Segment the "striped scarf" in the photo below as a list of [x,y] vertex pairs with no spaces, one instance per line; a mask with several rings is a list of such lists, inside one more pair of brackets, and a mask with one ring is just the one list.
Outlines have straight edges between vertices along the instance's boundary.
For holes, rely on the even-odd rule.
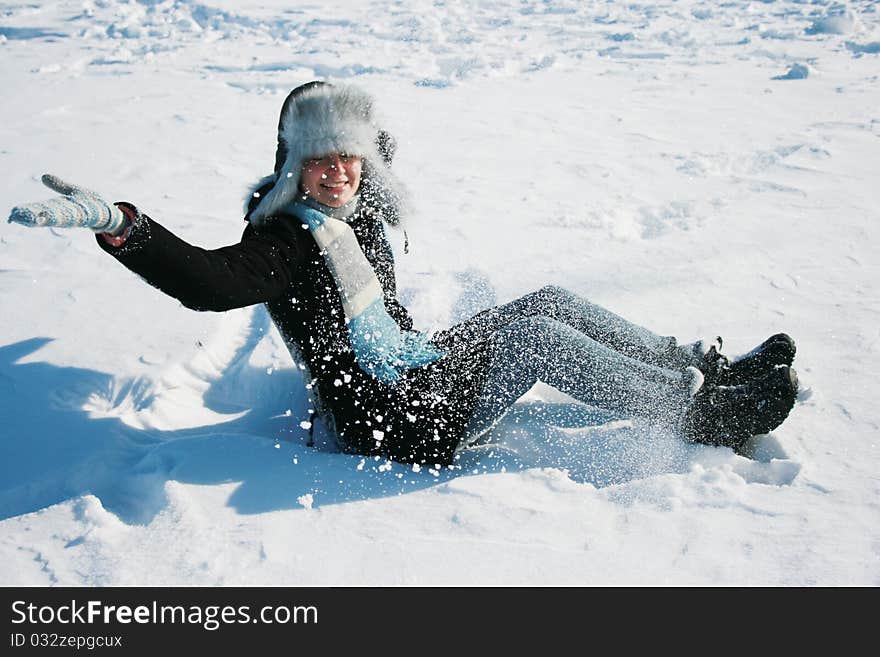
[[316,241],[336,283],[343,304],[351,345],[358,363],[364,371],[381,381],[389,384],[397,382],[407,370],[420,367],[438,359],[445,354],[431,343],[427,335],[417,331],[403,331],[386,310],[384,304],[384,292],[373,268],[364,254],[351,227],[344,219],[350,216],[356,204],[356,200],[338,209],[328,208],[309,199],[292,201],[287,208],[289,212],[303,221]]

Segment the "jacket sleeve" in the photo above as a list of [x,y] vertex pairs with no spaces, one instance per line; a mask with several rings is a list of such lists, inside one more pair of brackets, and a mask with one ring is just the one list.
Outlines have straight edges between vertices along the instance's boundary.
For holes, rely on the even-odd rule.
[[288,230],[255,230],[249,225],[238,244],[211,250],[203,249],[189,244],[128,204],[119,204],[133,220],[131,234],[121,246],[113,247],[100,236],[96,236],[99,246],[150,284],[193,310],[223,311],[269,301],[278,297],[285,291],[301,265],[301,252],[293,232]]

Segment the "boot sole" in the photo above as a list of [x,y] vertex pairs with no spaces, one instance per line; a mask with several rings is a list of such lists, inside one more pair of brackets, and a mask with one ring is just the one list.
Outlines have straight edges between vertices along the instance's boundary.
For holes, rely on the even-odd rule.
[[[762,379],[759,386],[755,381],[755,386],[739,404],[731,407],[728,412],[726,427],[722,427],[722,422],[716,419],[698,428],[686,422],[684,429],[686,435],[695,442],[715,446],[724,446],[739,449],[750,437],[768,433],[780,425],[787,417],[794,405],[797,396],[798,382],[797,374],[794,369],[786,365],[780,365]],[[751,418],[751,421],[739,421],[736,416],[743,418]]]
[[797,397],[798,387],[798,379],[796,371],[791,367],[783,365],[776,368],[776,375],[779,387],[773,388],[771,398],[764,401],[766,405],[761,409],[763,416],[754,428],[754,435],[765,434],[775,429],[786,419],[793,408]]

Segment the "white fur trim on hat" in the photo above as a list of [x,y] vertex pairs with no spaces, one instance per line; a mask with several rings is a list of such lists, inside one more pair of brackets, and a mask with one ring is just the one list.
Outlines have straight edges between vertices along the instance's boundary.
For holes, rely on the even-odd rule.
[[250,216],[251,222],[258,225],[290,203],[297,195],[301,169],[305,161],[335,153],[345,153],[358,156],[370,162],[374,170],[386,185],[392,188],[398,186],[378,151],[377,138],[379,128],[375,121],[372,97],[358,88],[350,86],[320,85],[307,90],[291,101],[279,123],[278,139],[286,148],[286,158],[276,177],[276,185],[261,200]]

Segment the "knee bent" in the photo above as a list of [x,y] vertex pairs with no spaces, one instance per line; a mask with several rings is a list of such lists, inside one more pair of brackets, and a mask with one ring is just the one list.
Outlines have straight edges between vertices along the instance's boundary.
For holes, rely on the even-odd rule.
[[550,284],[544,286],[538,290],[536,294],[542,299],[551,300],[569,299],[574,295],[568,290],[560,285]]

